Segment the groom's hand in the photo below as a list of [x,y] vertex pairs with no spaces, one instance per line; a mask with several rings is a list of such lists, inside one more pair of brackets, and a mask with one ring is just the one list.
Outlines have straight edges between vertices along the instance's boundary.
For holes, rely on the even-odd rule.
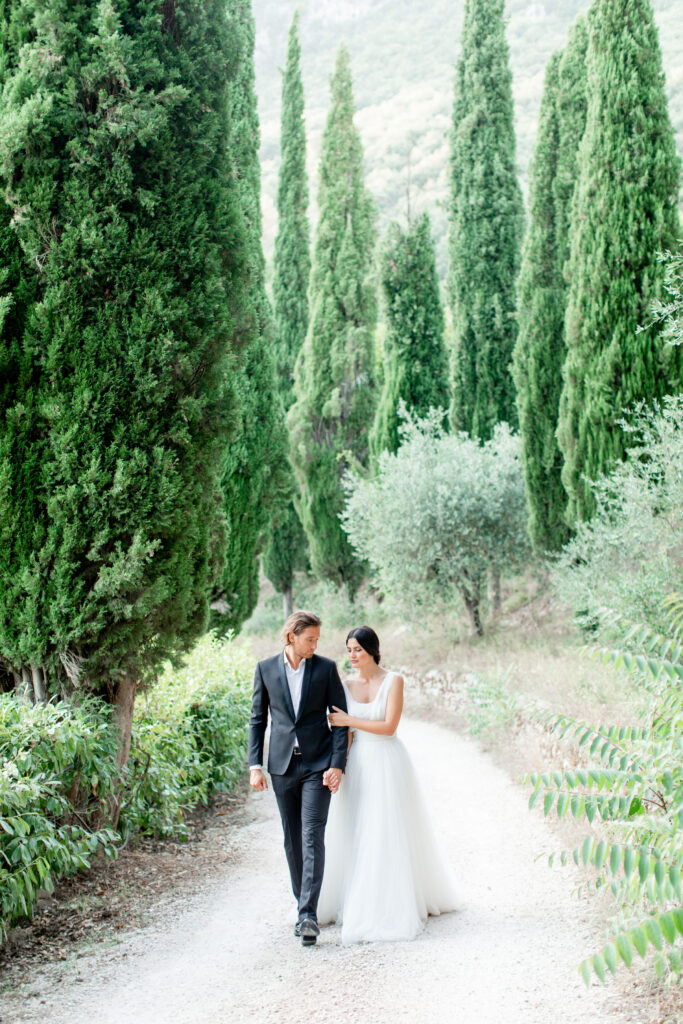
[[336,793],[339,788],[342,776],[342,769],[330,767],[323,773],[323,784],[329,788],[332,794]]
[[257,790],[264,791],[268,789],[266,777],[261,769],[250,769],[250,785]]

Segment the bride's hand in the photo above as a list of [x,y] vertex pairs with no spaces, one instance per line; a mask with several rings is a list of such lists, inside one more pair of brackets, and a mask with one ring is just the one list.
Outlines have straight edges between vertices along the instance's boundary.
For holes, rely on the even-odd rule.
[[328,721],[331,727],[347,726],[349,721],[349,715],[335,706],[333,706],[333,711],[328,713]]

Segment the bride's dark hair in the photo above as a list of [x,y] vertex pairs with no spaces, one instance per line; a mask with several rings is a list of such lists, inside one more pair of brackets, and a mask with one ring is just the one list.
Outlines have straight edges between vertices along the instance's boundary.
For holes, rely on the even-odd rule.
[[380,642],[378,637],[374,630],[366,626],[361,626],[353,629],[349,632],[346,639],[346,643],[352,638],[356,639],[361,647],[372,657],[377,665],[380,661]]

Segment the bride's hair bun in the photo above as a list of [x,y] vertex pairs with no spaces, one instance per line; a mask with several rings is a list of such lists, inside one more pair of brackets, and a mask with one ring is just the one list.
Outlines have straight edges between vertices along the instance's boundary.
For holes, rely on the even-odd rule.
[[346,639],[346,643],[352,638],[356,639],[361,647],[372,657],[376,664],[380,664],[380,642],[378,637],[374,630],[366,626],[361,626],[353,629],[349,632]]

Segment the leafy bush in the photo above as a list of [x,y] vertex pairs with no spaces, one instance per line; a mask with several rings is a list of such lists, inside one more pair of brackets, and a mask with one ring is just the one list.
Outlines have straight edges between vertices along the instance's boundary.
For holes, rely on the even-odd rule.
[[553,576],[558,594],[572,609],[579,624],[595,629],[610,624],[602,621],[602,609],[609,607],[630,621],[643,621],[660,631],[666,628],[666,619],[662,612],[661,595],[682,589],[683,583],[683,396],[666,398],[662,405],[652,410],[640,409],[628,429],[637,434],[637,444],[630,446],[629,459],[618,464],[612,473],[593,486],[598,508],[592,520],[578,525],[576,534],[560,556]]
[[676,345],[683,345],[683,252],[673,253],[668,251],[660,254],[659,259],[665,266],[665,272],[664,285],[667,296],[666,301],[656,301],[652,306],[653,319],[654,323],[662,323],[664,327],[662,334],[663,339],[669,344]]
[[633,626],[624,636],[624,649],[597,651],[604,662],[637,673],[649,703],[642,726],[594,725],[555,715],[546,724],[562,737],[573,736],[589,754],[587,767],[530,776],[534,788],[529,806],[541,800],[545,816],[555,811],[560,819],[570,812],[576,819],[601,820],[605,825],[605,839],[588,836],[574,851],[561,853],[562,864],[570,860],[594,868],[596,890],[609,885],[620,911],[609,943],[580,967],[587,983],[593,970],[602,981],[608,970],[614,974],[620,960],[630,968],[636,951],[643,958],[650,948],[656,950],[656,967],[661,974],[668,968],[679,975],[683,969],[680,939],[683,934],[683,714],[683,648],[681,638],[683,618],[683,598],[677,597],[666,602],[672,625],[669,635],[659,635],[646,626]]
[[165,835],[184,833],[183,813],[216,791],[234,788],[244,770],[252,661],[243,648],[210,635],[203,637],[181,668],[167,667],[160,681],[139,701],[134,720],[134,743],[126,777],[122,781],[116,760],[118,735],[110,720],[110,708],[93,699],[80,706],[63,703],[23,706],[12,695],[0,695],[0,939],[12,923],[31,914],[40,889],[52,890],[55,879],[88,867],[98,851],[114,856],[121,836],[96,824],[107,815],[110,797],[124,784],[120,830]]
[[55,879],[89,866],[92,856],[101,850],[113,855],[117,837],[110,829],[96,829],[93,824],[118,780],[116,761],[117,739],[105,709],[92,701],[78,708],[64,704],[27,707],[18,704],[11,695],[1,695],[0,705],[0,938],[12,922],[31,913],[40,889],[52,890]]
[[493,439],[483,444],[464,436],[445,435],[440,426],[440,411],[421,421],[406,417],[398,452],[380,455],[377,478],[347,477],[347,505],[341,521],[354,547],[376,570],[380,588],[408,602],[429,601],[459,594],[466,607],[474,632],[482,633],[481,600],[487,573],[507,571],[521,564],[529,552],[526,497],[517,437],[504,425],[497,426]]
[[200,803],[206,803],[212,792],[234,789],[243,772],[245,764],[253,661],[244,648],[236,645],[229,638],[220,640],[208,633],[199,642],[180,668],[168,667],[158,682],[137,701],[133,725],[133,741],[128,769],[127,794],[124,798],[119,827],[125,832],[136,831],[164,836],[185,833],[184,817],[186,811]]

